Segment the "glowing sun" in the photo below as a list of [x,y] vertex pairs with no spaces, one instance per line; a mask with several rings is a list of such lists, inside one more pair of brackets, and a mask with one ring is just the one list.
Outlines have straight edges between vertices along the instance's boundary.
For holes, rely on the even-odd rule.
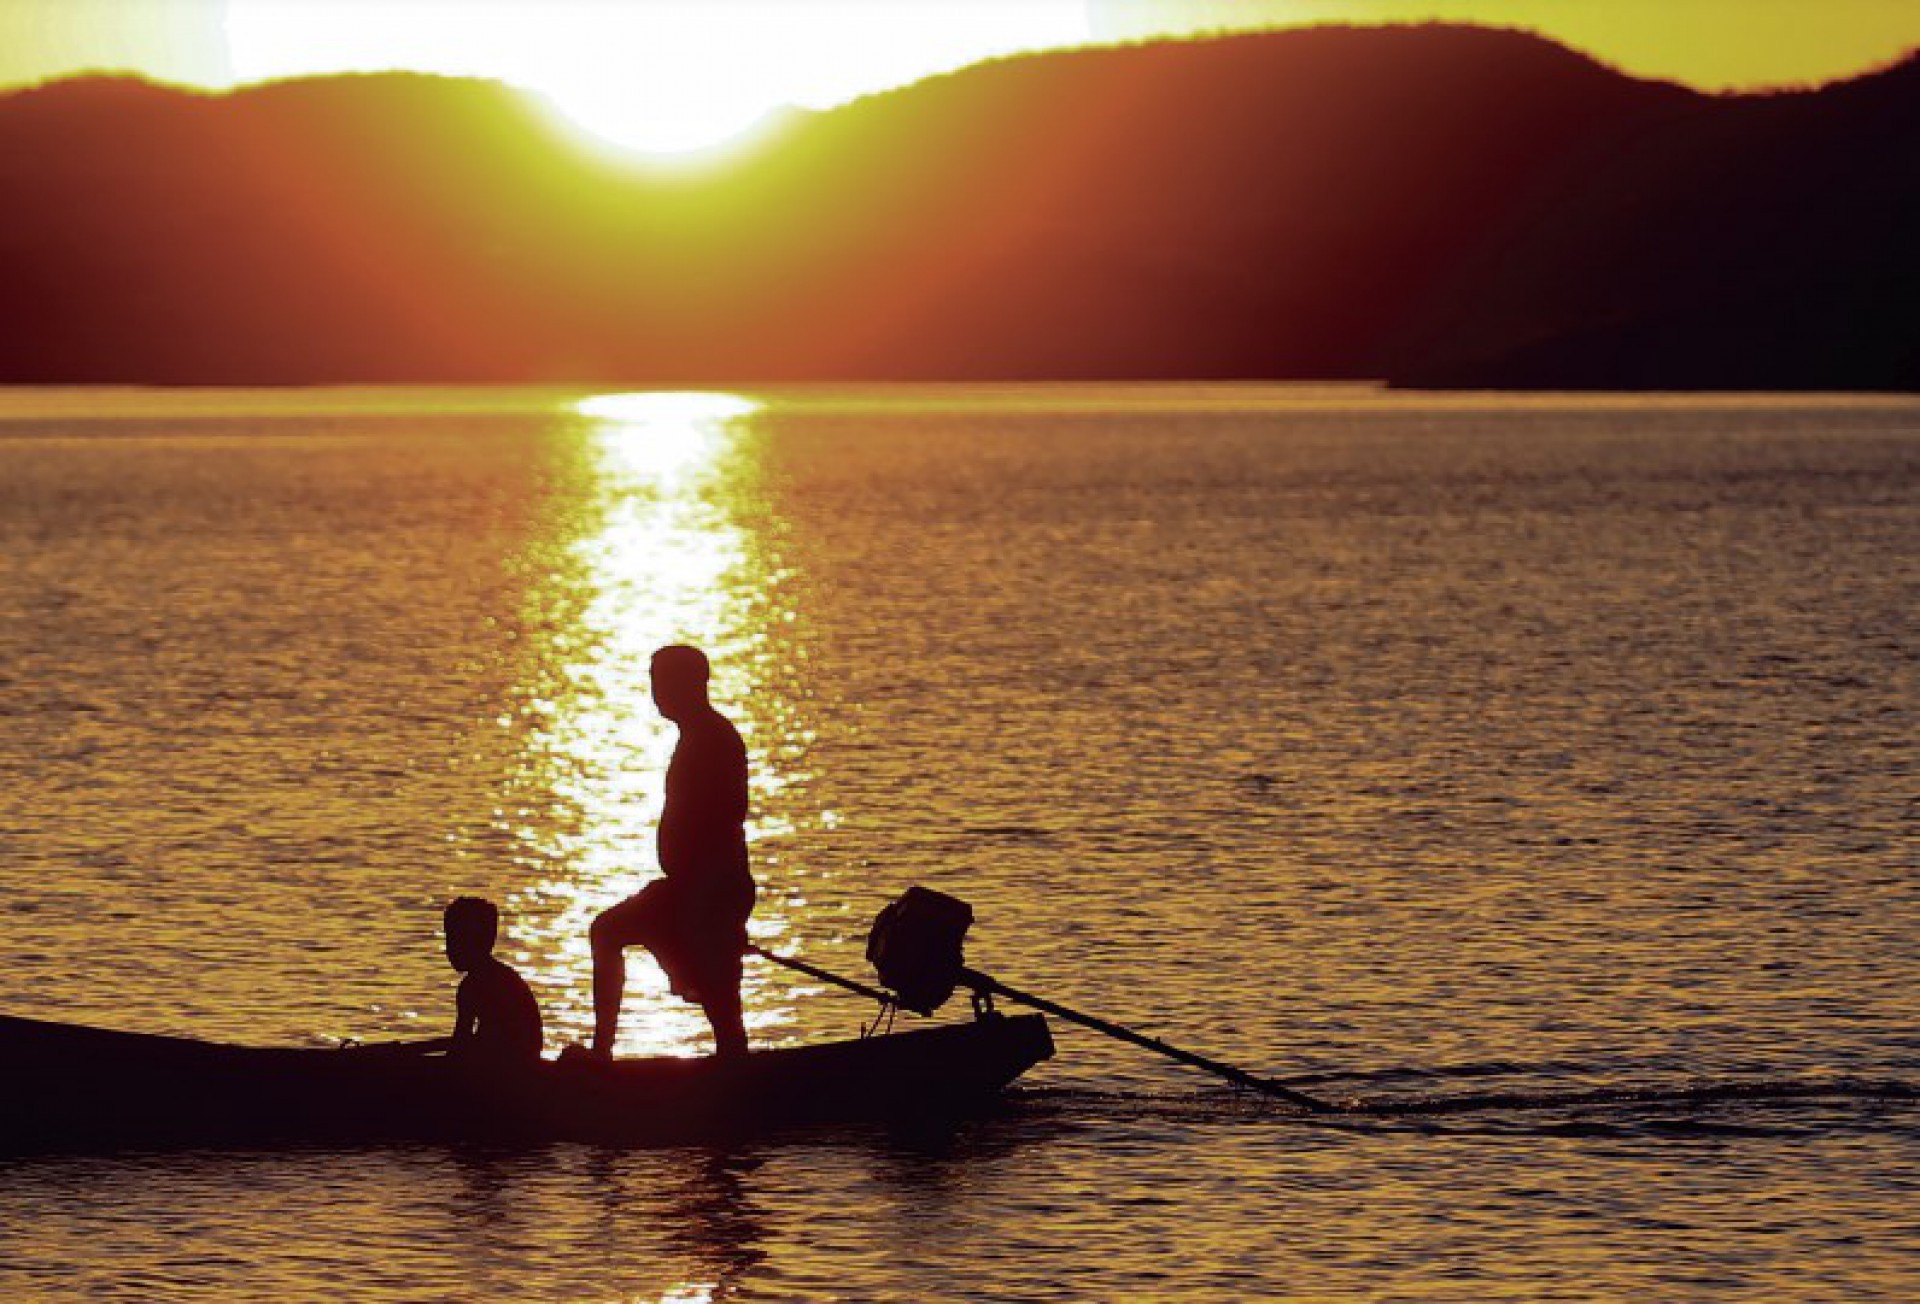
[[1086,4],[1073,0],[662,0],[228,0],[227,35],[232,74],[239,82],[344,71],[395,69],[495,78],[541,93],[584,129],[613,143],[648,152],[669,153],[703,149],[736,137],[783,104],[817,108],[1002,53],[1083,43],[1090,37]]

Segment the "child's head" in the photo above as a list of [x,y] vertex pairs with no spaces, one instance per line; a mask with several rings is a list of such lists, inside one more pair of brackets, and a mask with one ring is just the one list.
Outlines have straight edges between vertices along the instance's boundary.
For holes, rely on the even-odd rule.
[[443,917],[446,953],[452,968],[462,972],[468,972],[490,955],[496,940],[498,927],[498,909],[491,901],[475,897],[459,897],[446,907]]

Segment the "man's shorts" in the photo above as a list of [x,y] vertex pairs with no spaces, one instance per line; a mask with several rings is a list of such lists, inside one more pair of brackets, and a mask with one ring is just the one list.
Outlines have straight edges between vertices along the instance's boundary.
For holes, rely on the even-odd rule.
[[750,880],[744,892],[690,884],[684,879],[662,879],[652,882],[635,895],[609,908],[595,920],[596,933],[622,947],[642,945],[654,955],[668,978],[671,991],[687,1000],[700,1003],[706,995],[739,990],[742,959],[747,943],[746,922],[755,900]]

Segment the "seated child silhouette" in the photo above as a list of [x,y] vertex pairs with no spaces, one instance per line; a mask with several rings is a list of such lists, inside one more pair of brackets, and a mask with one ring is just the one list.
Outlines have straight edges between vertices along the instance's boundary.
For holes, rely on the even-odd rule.
[[505,1066],[526,1066],[538,1061],[542,1046],[542,1022],[536,998],[516,970],[491,955],[498,933],[498,909],[490,900],[463,896],[451,902],[444,911],[445,950],[451,967],[464,974],[456,995],[456,1025],[448,1054],[470,1063]]

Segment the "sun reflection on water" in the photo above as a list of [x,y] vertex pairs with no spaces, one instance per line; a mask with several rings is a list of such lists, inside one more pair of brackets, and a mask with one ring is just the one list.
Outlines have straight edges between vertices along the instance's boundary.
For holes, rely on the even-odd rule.
[[659,1304],[711,1304],[715,1297],[715,1285],[696,1284],[682,1287],[671,1290],[660,1297]]
[[[767,707],[756,696],[754,652],[763,575],[734,507],[729,468],[760,404],[724,393],[658,392],[599,395],[572,405],[583,426],[591,475],[593,524],[572,544],[571,569],[549,581],[574,585],[568,619],[542,629],[553,659],[549,690],[528,700],[527,777],[537,815],[513,830],[546,875],[513,897],[514,935],[524,947],[512,956],[538,990],[552,1047],[585,1037],[591,1026],[589,925],[597,913],[658,875],[654,835],[676,732],[650,702],[649,657],[663,644],[683,642],[707,649],[715,664],[714,700],[736,720],[751,750],[755,807],[776,787],[755,734]],[[617,1052],[624,1055],[706,1053],[709,1034],[700,1011],[670,995],[664,976],[643,950],[629,952],[627,995]],[[749,1033],[782,1020],[756,990],[751,966],[745,995]],[[757,939],[785,931],[764,891],[752,928]]]

